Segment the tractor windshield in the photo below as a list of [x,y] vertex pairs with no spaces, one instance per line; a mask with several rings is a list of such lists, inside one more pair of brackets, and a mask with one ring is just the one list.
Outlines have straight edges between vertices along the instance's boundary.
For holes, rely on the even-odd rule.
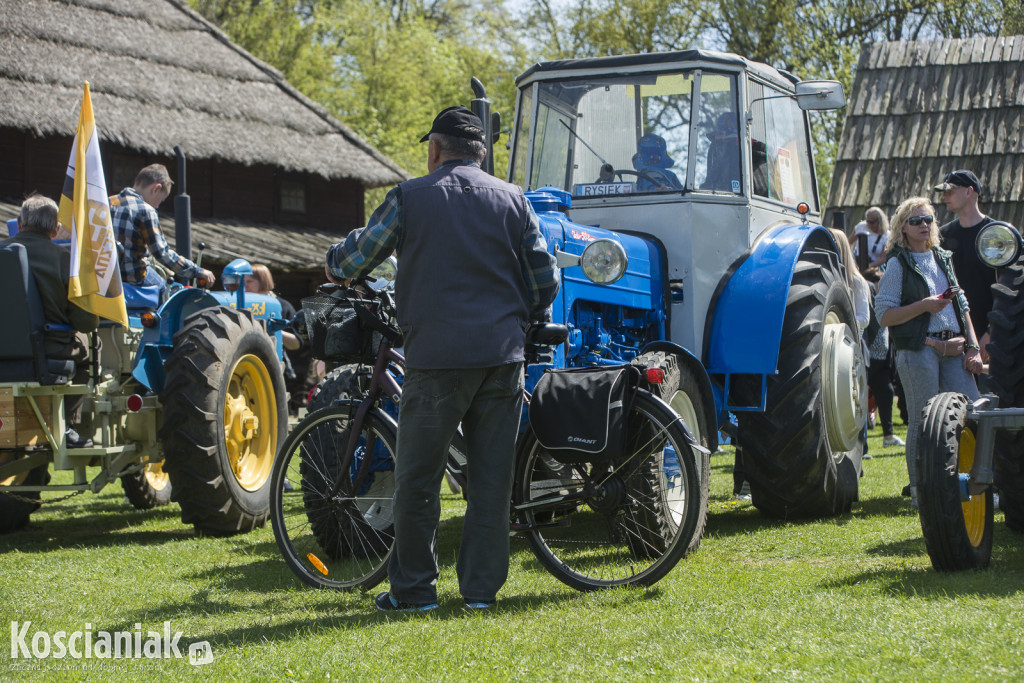
[[676,193],[684,191],[742,193],[736,77],[730,73],[694,72],[624,75],[540,82],[526,87],[521,93],[512,164],[512,181],[529,190],[552,185],[579,197],[643,193]]

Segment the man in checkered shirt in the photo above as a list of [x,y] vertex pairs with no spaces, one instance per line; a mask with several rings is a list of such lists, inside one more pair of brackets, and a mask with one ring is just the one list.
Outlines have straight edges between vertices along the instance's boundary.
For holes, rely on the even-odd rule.
[[211,287],[215,279],[212,272],[179,255],[169,247],[160,230],[156,208],[170,195],[173,183],[165,166],[161,164],[152,164],[142,169],[136,177],[133,186],[110,198],[111,216],[113,228],[124,251],[121,261],[121,272],[122,282],[140,285],[160,287],[160,298],[163,299],[167,283],[156,269],[149,267],[149,255],[175,274],[186,279],[197,278],[204,287]]

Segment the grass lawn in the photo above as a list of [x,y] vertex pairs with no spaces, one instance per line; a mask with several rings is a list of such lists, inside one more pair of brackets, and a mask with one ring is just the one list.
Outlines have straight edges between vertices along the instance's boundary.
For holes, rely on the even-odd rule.
[[[0,538],[0,624],[30,621],[27,643],[36,631],[136,631],[181,631],[181,659],[13,659],[6,642],[0,643],[0,680],[156,679],[325,680],[587,681],[594,680],[971,680],[1024,681],[1024,539],[1006,530],[997,511],[993,562],[987,571],[938,575],[928,562],[917,514],[899,493],[907,478],[902,449],[882,449],[878,428],[868,438],[873,458],[866,462],[860,498],[851,515],[819,522],[780,522],[764,518],[748,503],[732,499],[732,451],[712,455],[711,510],[702,547],[653,588],[581,594],[559,583],[539,566],[523,541],[514,541],[511,574],[493,614],[463,614],[454,571],[463,507],[460,497],[447,495],[441,535],[440,609],[428,616],[389,618],[374,611],[371,594],[330,593],[304,588],[279,557],[270,526],[248,535],[225,539],[198,538],[179,522],[177,505],[140,513],[125,503],[119,485],[42,507],[27,529]],[[215,661],[199,668],[189,665],[187,644],[209,641]]]

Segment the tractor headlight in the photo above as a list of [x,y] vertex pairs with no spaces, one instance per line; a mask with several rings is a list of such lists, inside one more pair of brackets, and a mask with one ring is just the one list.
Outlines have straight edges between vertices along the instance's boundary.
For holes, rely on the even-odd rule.
[[628,262],[624,248],[618,242],[608,239],[600,239],[589,244],[584,250],[580,260],[580,265],[587,278],[598,284],[610,284],[616,282],[625,274]]
[[1021,236],[1013,226],[1004,222],[994,222],[981,229],[976,239],[976,247],[980,260],[987,265],[994,268],[1004,267],[1016,261],[1021,251]]

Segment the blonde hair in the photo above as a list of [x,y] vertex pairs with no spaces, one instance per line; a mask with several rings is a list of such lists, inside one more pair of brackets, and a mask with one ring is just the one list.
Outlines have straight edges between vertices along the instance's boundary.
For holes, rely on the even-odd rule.
[[880,207],[876,206],[872,206],[865,211],[865,221],[869,218],[873,218],[877,220],[879,225],[882,228],[879,234],[884,234],[888,232],[889,228],[889,223],[888,218]]
[[848,239],[844,231],[833,228],[828,228],[836,243],[841,261],[846,271],[846,276],[848,287],[853,291],[855,284],[855,280],[859,279],[866,282],[856,265]]
[[271,273],[269,269],[265,264],[253,263],[252,266],[253,275],[259,283],[259,293],[270,293],[274,288],[274,281]]
[[909,250],[909,244],[903,229],[905,223],[917,209],[927,207],[929,213],[934,217],[930,227],[930,233],[927,245],[929,248],[938,246],[940,242],[938,224],[935,218],[935,209],[929,199],[922,197],[912,197],[903,201],[897,208],[890,221],[889,235],[886,246],[886,253],[893,252],[894,247],[898,246]]

